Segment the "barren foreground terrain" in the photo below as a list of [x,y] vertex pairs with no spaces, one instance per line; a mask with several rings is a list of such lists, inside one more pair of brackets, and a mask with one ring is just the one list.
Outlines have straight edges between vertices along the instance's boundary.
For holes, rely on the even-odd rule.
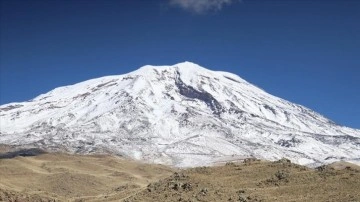
[[150,183],[170,175],[174,171],[167,167],[160,165],[152,165],[110,156],[100,155],[78,155],[56,154],[41,154],[41,155],[29,157],[18,157],[7,159],[0,159],[0,201],[115,201],[120,200],[132,194],[141,190]]
[[0,160],[0,201],[128,201],[261,201],[360,201],[360,170],[357,166],[342,162],[320,167],[316,169],[312,169],[294,164],[285,159],[275,162],[260,161],[255,159],[247,159],[243,162],[232,163],[211,167],[200,167],[182,170],[167,167],[160,165],[152,165],[105,155],[73,155],[53,153],[27,157],[15,156],[3,156]]

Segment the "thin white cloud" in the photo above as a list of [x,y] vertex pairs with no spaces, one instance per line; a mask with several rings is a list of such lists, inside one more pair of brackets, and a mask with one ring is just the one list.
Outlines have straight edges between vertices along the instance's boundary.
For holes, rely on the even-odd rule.
[[229,5],[234,2],[238,2],[241,0],[170,0],[170,5],[175,6],[177,6],[185,10],[193,12],[198,14],[202,14],[211,11],[218,11],[222,9],[224,5]]

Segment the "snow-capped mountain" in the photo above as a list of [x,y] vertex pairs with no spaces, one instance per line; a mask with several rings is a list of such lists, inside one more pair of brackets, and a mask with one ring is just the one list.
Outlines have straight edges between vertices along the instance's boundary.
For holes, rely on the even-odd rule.
[[179,166],[191,166],[208,165],[221,159],[252,156],[259,158],[273,160],[285,157],[297,163],[305,165],[316,165],[341,160],[360,163],[360,130],[340,126],[312,110],[271,95],[233,74],[229,73],[209,70],[189,62],[185,62],[170,66],[145,66],[131,73],[94,79],[68,86],[60,87],[27,102],[11,103],[0,106],[0,144],[14,145],[20,147],[37,147],[55,151],[59,150],[80,153],[107,152],[156,163],[161,163]]

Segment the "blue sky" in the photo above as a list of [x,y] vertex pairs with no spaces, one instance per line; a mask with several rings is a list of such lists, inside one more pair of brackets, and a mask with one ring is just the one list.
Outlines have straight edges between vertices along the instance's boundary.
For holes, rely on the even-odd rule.
[[158,65],[173,64],[184,61],[191,61],[205,67],[215,70],[229,71],[238,75],[272,94],[308,107],[343,125],[360,129],[360,0],[244,0],[240,1],[222,0],[138,0],[31,0],[1,0],[0,26],[0,104],[31,99],[56,87],[72,84],[85,80],[102,76],[126,73],[146,64]]

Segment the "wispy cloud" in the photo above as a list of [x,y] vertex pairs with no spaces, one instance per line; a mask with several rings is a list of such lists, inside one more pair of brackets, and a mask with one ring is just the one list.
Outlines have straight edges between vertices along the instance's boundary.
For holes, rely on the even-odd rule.
[[238,2],[242,0],[170,0],[170,5],[175,6],[177,6],[185,10],[199,14],[203,14],[210,11],[217,11],[222,10],[223,6],[232,4],[234,2]]

